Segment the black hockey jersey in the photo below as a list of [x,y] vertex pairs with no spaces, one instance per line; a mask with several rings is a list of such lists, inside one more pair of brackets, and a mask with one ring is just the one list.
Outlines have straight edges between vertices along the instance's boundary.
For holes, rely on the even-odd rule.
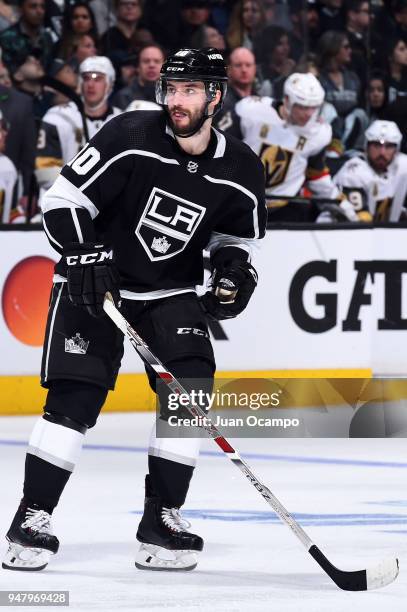
[[[212,251],[229,246],[240,249],[246,259],[251,246],[264,236],[266,220],[264,173],[261,162],[248,146],[212,128],[209,146],[202,155],[190,155],[181,149],[166,123],[164,113],[151,111],[136,111],[121,115],[109,121],[65,167],[43,200],[44,228],[53,247],[60,251],[66,242],[99,241],[112,246],[122,280],[122,295],[136,299],[149,299],[193,289],[203,278],[203,250],[209,246]],[[61,261],[56,267],[56,272],[63,276],[64,270]]]

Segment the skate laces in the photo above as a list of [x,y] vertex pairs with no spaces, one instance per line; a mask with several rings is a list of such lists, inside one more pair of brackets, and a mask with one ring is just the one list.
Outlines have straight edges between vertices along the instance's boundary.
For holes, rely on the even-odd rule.
[[179,509],[175,508],[167,508],[163,507],[161,512],[161,516],[163,521],[166,526],[175,531],[179,532],[184,531],[190,528],[191,524],[185,519],[181,516]]
[[51,529],[51,518],[49,514],[43,510],[36,510],[31,508],[27,508],[26,513],[25,520],[20,527],[25,528],[30,528],[33,532],[44,531],[50,533]]

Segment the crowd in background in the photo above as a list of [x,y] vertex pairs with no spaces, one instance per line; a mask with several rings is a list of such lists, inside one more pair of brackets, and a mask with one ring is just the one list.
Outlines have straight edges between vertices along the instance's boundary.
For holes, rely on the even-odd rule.
[[[0,125],[0,151],[14,163],[19,175],[18,200],[23,206],[35,190],[34,168],[39,125],[43,116],[53,106],[70,100],[69,91],[78,93],[79,67],[86,58],[97,55],[108,56],[117,75],[109,101],[123,111],[135,100],[155,101],[155,82],[167,53],[179,47],[215,47],[222,51],[229,65],[230,85],[222,115],[216,119],[220,128],[233,130],[232,120],[233,106],[244,96],[255,94],[281,98],[285,79],[293,72],[314,72],[327,92],[322,115],[332,125],[333,137],[328,153],[334,161],[350,150],[363,148],[363,133],[374,119],[387,119],[397,122],[402,134],[406,134],[407,111],[407,0],[215,0],[0,0],[0,109],[2,117]],[[62,84],[56,92],[55,82]],[[402,151],[407,149],[403,138]]]

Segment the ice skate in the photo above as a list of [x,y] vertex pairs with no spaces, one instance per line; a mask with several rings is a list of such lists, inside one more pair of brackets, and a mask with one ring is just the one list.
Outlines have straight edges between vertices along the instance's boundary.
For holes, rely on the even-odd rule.
[[38,571],[44,569],[48,564],[51,554],[57,553],[59,546],[59,540],[52,534],[51,519],[50,514],[34,504],[29,505],[26,501],[22,500],[11,525],[6,537],[9,543],[9,547],[2,564],[3,569],[27,571]]
[[144,513],[137,532],[137,538],[141,545],[135,564],[140,569],[163,570],[171,571],[188,570],[194,569],[197,564],[197,553],[203,550],[203,541],[201,537],[187,531],[190,526],[189,522],[182,518],[179,509],[166,507],[158,497],[148,496],[145,501]]

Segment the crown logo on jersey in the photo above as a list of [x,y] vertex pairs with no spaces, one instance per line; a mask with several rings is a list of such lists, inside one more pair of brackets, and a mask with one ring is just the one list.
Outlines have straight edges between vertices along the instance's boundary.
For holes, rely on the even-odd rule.
[[65,339],[65,352],[76,354],[86,354],[89,345],[89,341],[86,342],[80,335],[81,334],[77,333],[73,337],[69,339]]
[[167,252],[171,245],[171,243],[167,241],[166,236],[161,236],[163,237],[157,238],[155,237],[151,245],[151,248],[156,251],[160,253],[164,254]]
[[196,173],[198,169],[198,163],[193,161],[189,161],[187,165],[187,170],[191,173]]

